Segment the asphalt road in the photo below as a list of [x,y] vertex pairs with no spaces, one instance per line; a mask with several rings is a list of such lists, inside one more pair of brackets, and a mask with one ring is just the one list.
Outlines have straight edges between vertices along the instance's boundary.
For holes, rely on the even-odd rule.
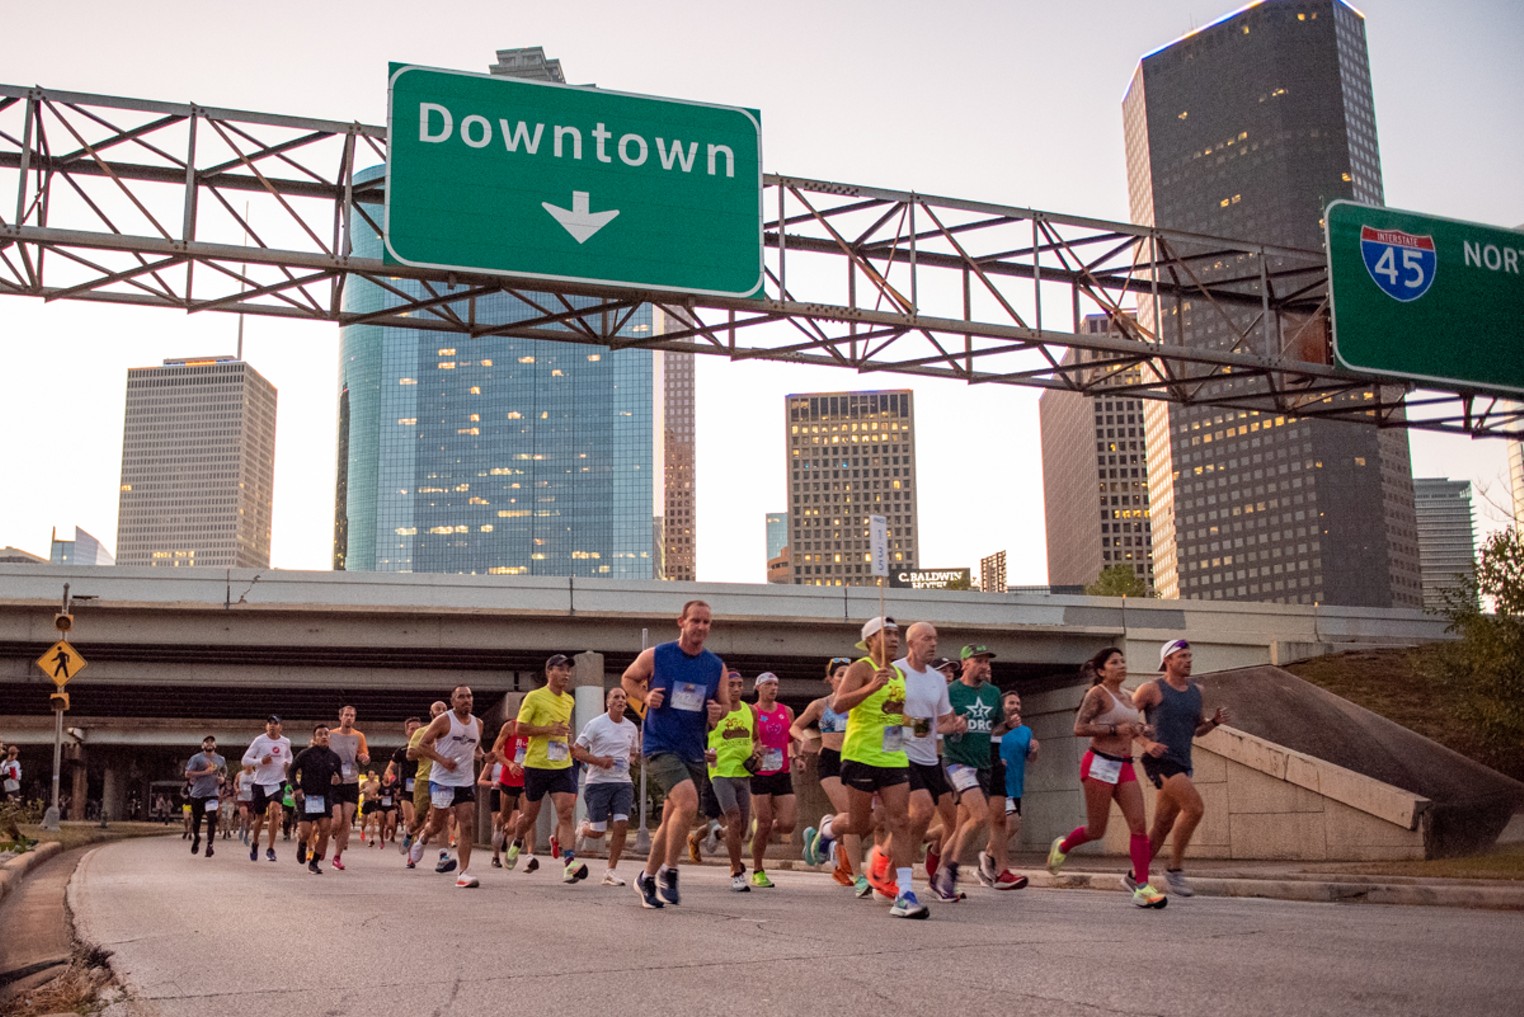
[[237,841],[221,841],[215,858],[192,857],[184,841],[154,838],[114,842],[88,854],[71,882],[69,900],[81,938],[114,951],[113,964],[146,1012],[171,1017],[536,1014],[701,1015],[944,1014],[1137,1015],[1482,1015],[1516,1013],[1524,991],[1524,918],[1519,913],[1221,898],[1174,899],[1165,911],[1137,911],[1120,892],[1033,889],[1005,894],[974,887],[965,903],[935,906],[928,921],[893,920],[884,906],[857,900],[822,874],[778,873],[778,889],[733,894],[721,867],[684,868],[682,907],[646,912],[632,889],[600,887],[601,861],[591,858],[592,879],[564,886],[554,865],[531,875],[474,865],[483,886],[463,891],[425,865],[408,872],[397,853],[351,846],[348,872],[312,876],[296,864],[290,843],[278,842],[280,861],[251,863]]

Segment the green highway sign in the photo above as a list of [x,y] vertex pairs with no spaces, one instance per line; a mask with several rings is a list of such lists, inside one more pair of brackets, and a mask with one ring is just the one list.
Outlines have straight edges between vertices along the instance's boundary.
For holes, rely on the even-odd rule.
[[1411,381],[1503,393],[1524,393],[1524,232],[1336,200],[1325,214],[1335,357],[1346,368]]
[[739,297],[758,296],[762,283],[762,177],[759,115],[753,110],[393,63],[390,72],[385,241],[385,260],[407,265]]

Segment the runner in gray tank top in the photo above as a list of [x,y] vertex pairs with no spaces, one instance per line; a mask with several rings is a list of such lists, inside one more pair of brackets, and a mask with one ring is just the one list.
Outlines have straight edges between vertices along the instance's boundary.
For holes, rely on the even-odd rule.
[[1190,677],[1192,666],[1191,646],[1184,638],[1166,642],[1160,649],[1162,677],[1141,687],[1133,696],[1134,704],[1144,711],[1147,722],[1154,730],[1152,740],[1146,741],[1142,768],[1158,790],[1150,841],[1151,855],[1155,858],[1173,832],[1170,857],[1164,877],[1171,893],[1185,898],[1194,894],[1183,873],[1183,855],[1204,811],[1203,802],[1192,781],[1192,741],[1228,721],[1227,709],[1219,706],[1209,720],[1205,718],[1200,689]]

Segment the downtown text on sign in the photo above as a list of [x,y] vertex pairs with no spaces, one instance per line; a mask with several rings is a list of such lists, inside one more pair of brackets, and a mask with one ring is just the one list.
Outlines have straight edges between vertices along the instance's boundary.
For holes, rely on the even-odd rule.
[[735,297],[756,296],[762,285],[761,143],[758,116],[750,110],[504,77],[393,64],[390,75],[385,243],[387,261],[414,266]]
[[1345,368],[1421,383],[1426,382],[1505,393],[1524,393],[1524,232],[1339,201],[1330,205],[1325,216],[1333,311],[1334,353]]

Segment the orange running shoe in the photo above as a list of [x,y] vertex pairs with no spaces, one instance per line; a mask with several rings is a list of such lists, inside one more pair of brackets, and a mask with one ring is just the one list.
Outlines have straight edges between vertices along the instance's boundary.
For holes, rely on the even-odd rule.
[[891,860],[875,846],[870,853],[867,869],[867,878],[869,883],[877,893],[892,899],[898,896],[898,888],[895,880],[891,878]]
[[832,873],[833,878],[838,884],[850,887],[855,885],[855,876],[849,856],[844,844],[838,842],[836,846],[837,863]]

